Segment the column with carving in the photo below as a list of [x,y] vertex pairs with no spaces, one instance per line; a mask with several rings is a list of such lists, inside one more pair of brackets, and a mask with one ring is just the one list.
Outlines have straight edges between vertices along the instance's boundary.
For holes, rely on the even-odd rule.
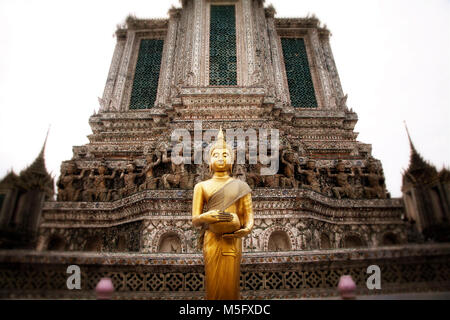
[[242,80],[244,86],[250,86],[255,84],[261,81],[260,77],[261,70],[256,70],[255,51],[255,37],[253,33],[255,32],[255,28],[253,18],[253,12],[251,2],[253,0],[242,0],[242,28],[243,34],[242,34],[244,46],[243,47],[246,62],[243,61],[247,68],[243,67],[242,69],[244,72]]
[[186,30],[189,18],[189,15],[187,14],[188,8],[188,1],[184,0],[183,3],[183,7],[181,11],[180,17],[178,19],[176,34],[176,38],[174,56],[174,64],[172,68],[172,72],[170,88],[171,92],[169,93],[171,98],[178,96],[178,92],[181,85],[183,71],[185,63],[185,56],[184,56],[186,44]]
[[194,22],[193,11],[194,13],[195,0],[182,0],[182,7],[181,16],[178,23],[175,56],[173,71],[172,81],[171,96],[172,98],[177,96],[181,87],[186,85],[187,78],[190,71],[191,61],[192,35],[192,32],[189,31],[193,29]]
[[264,9],[264,2],[261,0],[253,0],[253,13],[255,24],[255,28],[256,32],[254,34],[256,41],[256,49],[255,53],[257,64],[257,68],[261,69],[261,80],[264,85],[266,91],[266,95],[271,96],[275,96],[275,84],[273,72],[272,73],[273,68],[271,58],[268,30]]
[[310,39],[311,39],[314,63],[316,65],[316,69],[319,76],[320,82],[323,92],[324,103],[324,107],[328,109],[336,109],[336,102],[333,95],[330,81],[327,70],[326,70],[324,58],[321,45],[319,39],[318,32],[318,28],[313,28],[308,31]]
[[110,111],[124,111],[125,107],[123,105],[121,109],[123,93],[124,94],[125,83],[126,83],[130,59],[134,42],[135,36],[135,30],[127,30],[127,38],[118,73],[117,79],[112,98]]
[[173,72],[174,66],[175,49],[176,41],[176,33],[178,28],[178,24],[180,16],[180,12],[179,9],[170,9],[169,12],[169,16],[168,31],[165,40],[162,65],[159,84],[157,92],[156,105],[165,104],[167,103],[169,98],[170,92],[170,87],[171,77]]
[[112,60],[104,90],[103,94],[102,99],[99,100],[100,104],[100,112],[106,112],[110,110],[111,104],[111,100],[116,81],[118,74],[120,64],[124,50],[126,41],[126,32],[122,30],[117,30],[116,33],[117,40],[113,55]]
[[[330,80],[334,90],[335,99],[337,102],[342,100],[344,96],[340,80],[335,63],[334,57],[331,48],[329,41],[329,31],[323,31],[320,35],[320,41],[324,56],[324,61],[327,67],[328,72]],[[343,103],[342,105],[337,105],[345,110],[345,106]]]
[[283,75],[282,68],[285,68],[282,64],[284,60],[282,59],[281,54],[281,45],[279,41],[277,31],[276,31],[274,18],[275,10],[272,6],[265,9],[268,28],[268,32],[273,66],[273,70],[277,100],[284,104],[289,104],[289,92],[284,80],[283,79]]
[[188,29],[191,36],[188,40],[190,41],[192,50],[188,51],[186,56],[190,55],[190,63],[189,65],[186,84],[189,86],[200,86],[200,76],[202,52],[202,27],[204,15],[204,6],[205,8],[204,0],[193,0],[194,2],[192,28]]

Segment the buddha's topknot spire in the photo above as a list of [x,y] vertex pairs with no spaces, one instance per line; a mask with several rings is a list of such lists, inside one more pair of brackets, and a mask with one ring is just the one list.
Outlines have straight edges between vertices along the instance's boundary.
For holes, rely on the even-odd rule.
[[217,141],[216,143],[217,145],[223,147],[221,148],[225,148],[227,147],[226,140],[225,140],[223,132],[222,127],[220,127],[219,132],[217,137]]

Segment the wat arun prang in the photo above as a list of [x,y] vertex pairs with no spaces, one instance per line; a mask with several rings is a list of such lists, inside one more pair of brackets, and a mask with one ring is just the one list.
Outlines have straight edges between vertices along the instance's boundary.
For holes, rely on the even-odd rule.
[[[17,175],[11,171],[0,183],[0,247],[0,280],[2,297],[93,297],[93,289],[102,276],[113,278],[117,298],[202,298],[205,291],[202,253],[197,244],[200,230],[193,226],[191,214],[193,185],[210,178],[208,163],[173,162],[176,142],[170,138],[177,129],[188,133],[194,139],[200,125],[200,136],[211,135],[220,128],[248,133],[256,132],[258,142],[262,128],[279,132],[278,171],[274,174],[260,174],[267,164],[251,162],[247,153],[245,163],[233,165],[233,176],[246,182],[252,189],[254,224],[252,233],[243,239],[243,258],[241,268],[241,293],[243,298],[293,298],[335,295],[339,276],[350,273],[358,286],[359,294],[449,290],[450,251],[448,221],[450,213],[449,171],[438,170],[422,158],[411,143],[411,163],[403,175],[403,198],[391,198],[385,186],[381,162],[371,156],[371,145],[356,140],[357,114],[347,106],[329,43],[330,32],[315,17],[297,18],[275,18],[275,9],[259,0],[214,1],[202,0],[183,0],[180,8],[169,9],[169,19],[140,19],[130,16],[116,31],[117,42],[99,109],[89,120],[92,130],[88,144],[74,147],[72,159],[62,162],[55,201],[53,183],[45,168],[44,149],[32,165]],[[379,265],[383,284],[381,290],[370,290],[365,287],[369,265]],[[81,271],[82,290],[67,290],[67,269],[68,265],[78,265]]]

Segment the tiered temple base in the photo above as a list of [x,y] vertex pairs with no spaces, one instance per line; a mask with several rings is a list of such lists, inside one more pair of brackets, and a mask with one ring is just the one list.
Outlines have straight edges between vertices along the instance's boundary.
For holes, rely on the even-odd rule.
[[[402,221],[403,205],[401,199],[334,199],[304,188],[294,189],[261,189],[252,190],[253,205],[255,213],[255,226],[253,231],[243,242],[245,252],[286,251],[341,248],[354,246],[367,247],[376,247],[387,244],[383,240],[390,235],[393,239],[390,244],[405,244],[407,235],[406,224]],[[197,246],[198,230],[192,226],[191,208],[192,190],[145,190],[114,202],[46,202],[43,209],[38,250],[96,251],[123,252],[157,253],[162,251],[161,246],[166,236],[172,236],[178,240],[173,245],[177,253],[199,253]],[[62,244],[59,248],[51,247],[57,240]],[[98,241],[98,247],[90,242]]]

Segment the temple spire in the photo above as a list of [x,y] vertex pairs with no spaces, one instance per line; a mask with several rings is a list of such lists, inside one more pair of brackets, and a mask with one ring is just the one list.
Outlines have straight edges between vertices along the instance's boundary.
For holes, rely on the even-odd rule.
[[436,168],[423,159],[423,158],[416,149],[413,143],[405,120],[404,122],[409,141],[411,150],[410,157],[409,167],[405,172],[404,177],[408,176],[412,178],[417,182],[421,181],[422,183],[426,183],[432,180],[437,176],[437,172]]
[[417,151],[413,143],[407,126],[406,121],[404,121],[404,123],[408,138],[410,145],[410,161],[408,171],[420,169],[426,166],[427,165],[425,161],[422,157]]
[[[45,159],[44,154],[45,156],[45,150],[49,134],[50,129],[50,125],[49,125],[45,139],[41,150],[38,156],[38,158],[42,158],[44,161]],[[45,161],[44,162],[44,168],[45,166]]]
[[49,195],[53,193],[53,179],[47,171],[45,164],[45,150],[50,128],[48,128],[47,134],[40,152],[36,158],[31,165],[21,171],[20,175],[21,185],[24,189],[29,190],[37,189],[46,191]]
[[418,160],[424,161],[421,156],[417,151],[413,143],[407,126],[406,121],[404,121],[404,123],[408,138],[410,144],[411,156],[411,160],[412,162],[413,158],[419,158]]
[[405,120],[404,122],[405,128],[407,133],[408,139],[410,143],[411,150],[412,150],[416,151],[415,150],[410,134]]
[[49,133],[50,127],[51,126],[49,126],[45,139],[40,152],[37,157],[34,161],[26,170],[31,169],[31,171],[36,173],[43,174],[43,175],[48,174],[46,169],[45,162],[45,151]]

